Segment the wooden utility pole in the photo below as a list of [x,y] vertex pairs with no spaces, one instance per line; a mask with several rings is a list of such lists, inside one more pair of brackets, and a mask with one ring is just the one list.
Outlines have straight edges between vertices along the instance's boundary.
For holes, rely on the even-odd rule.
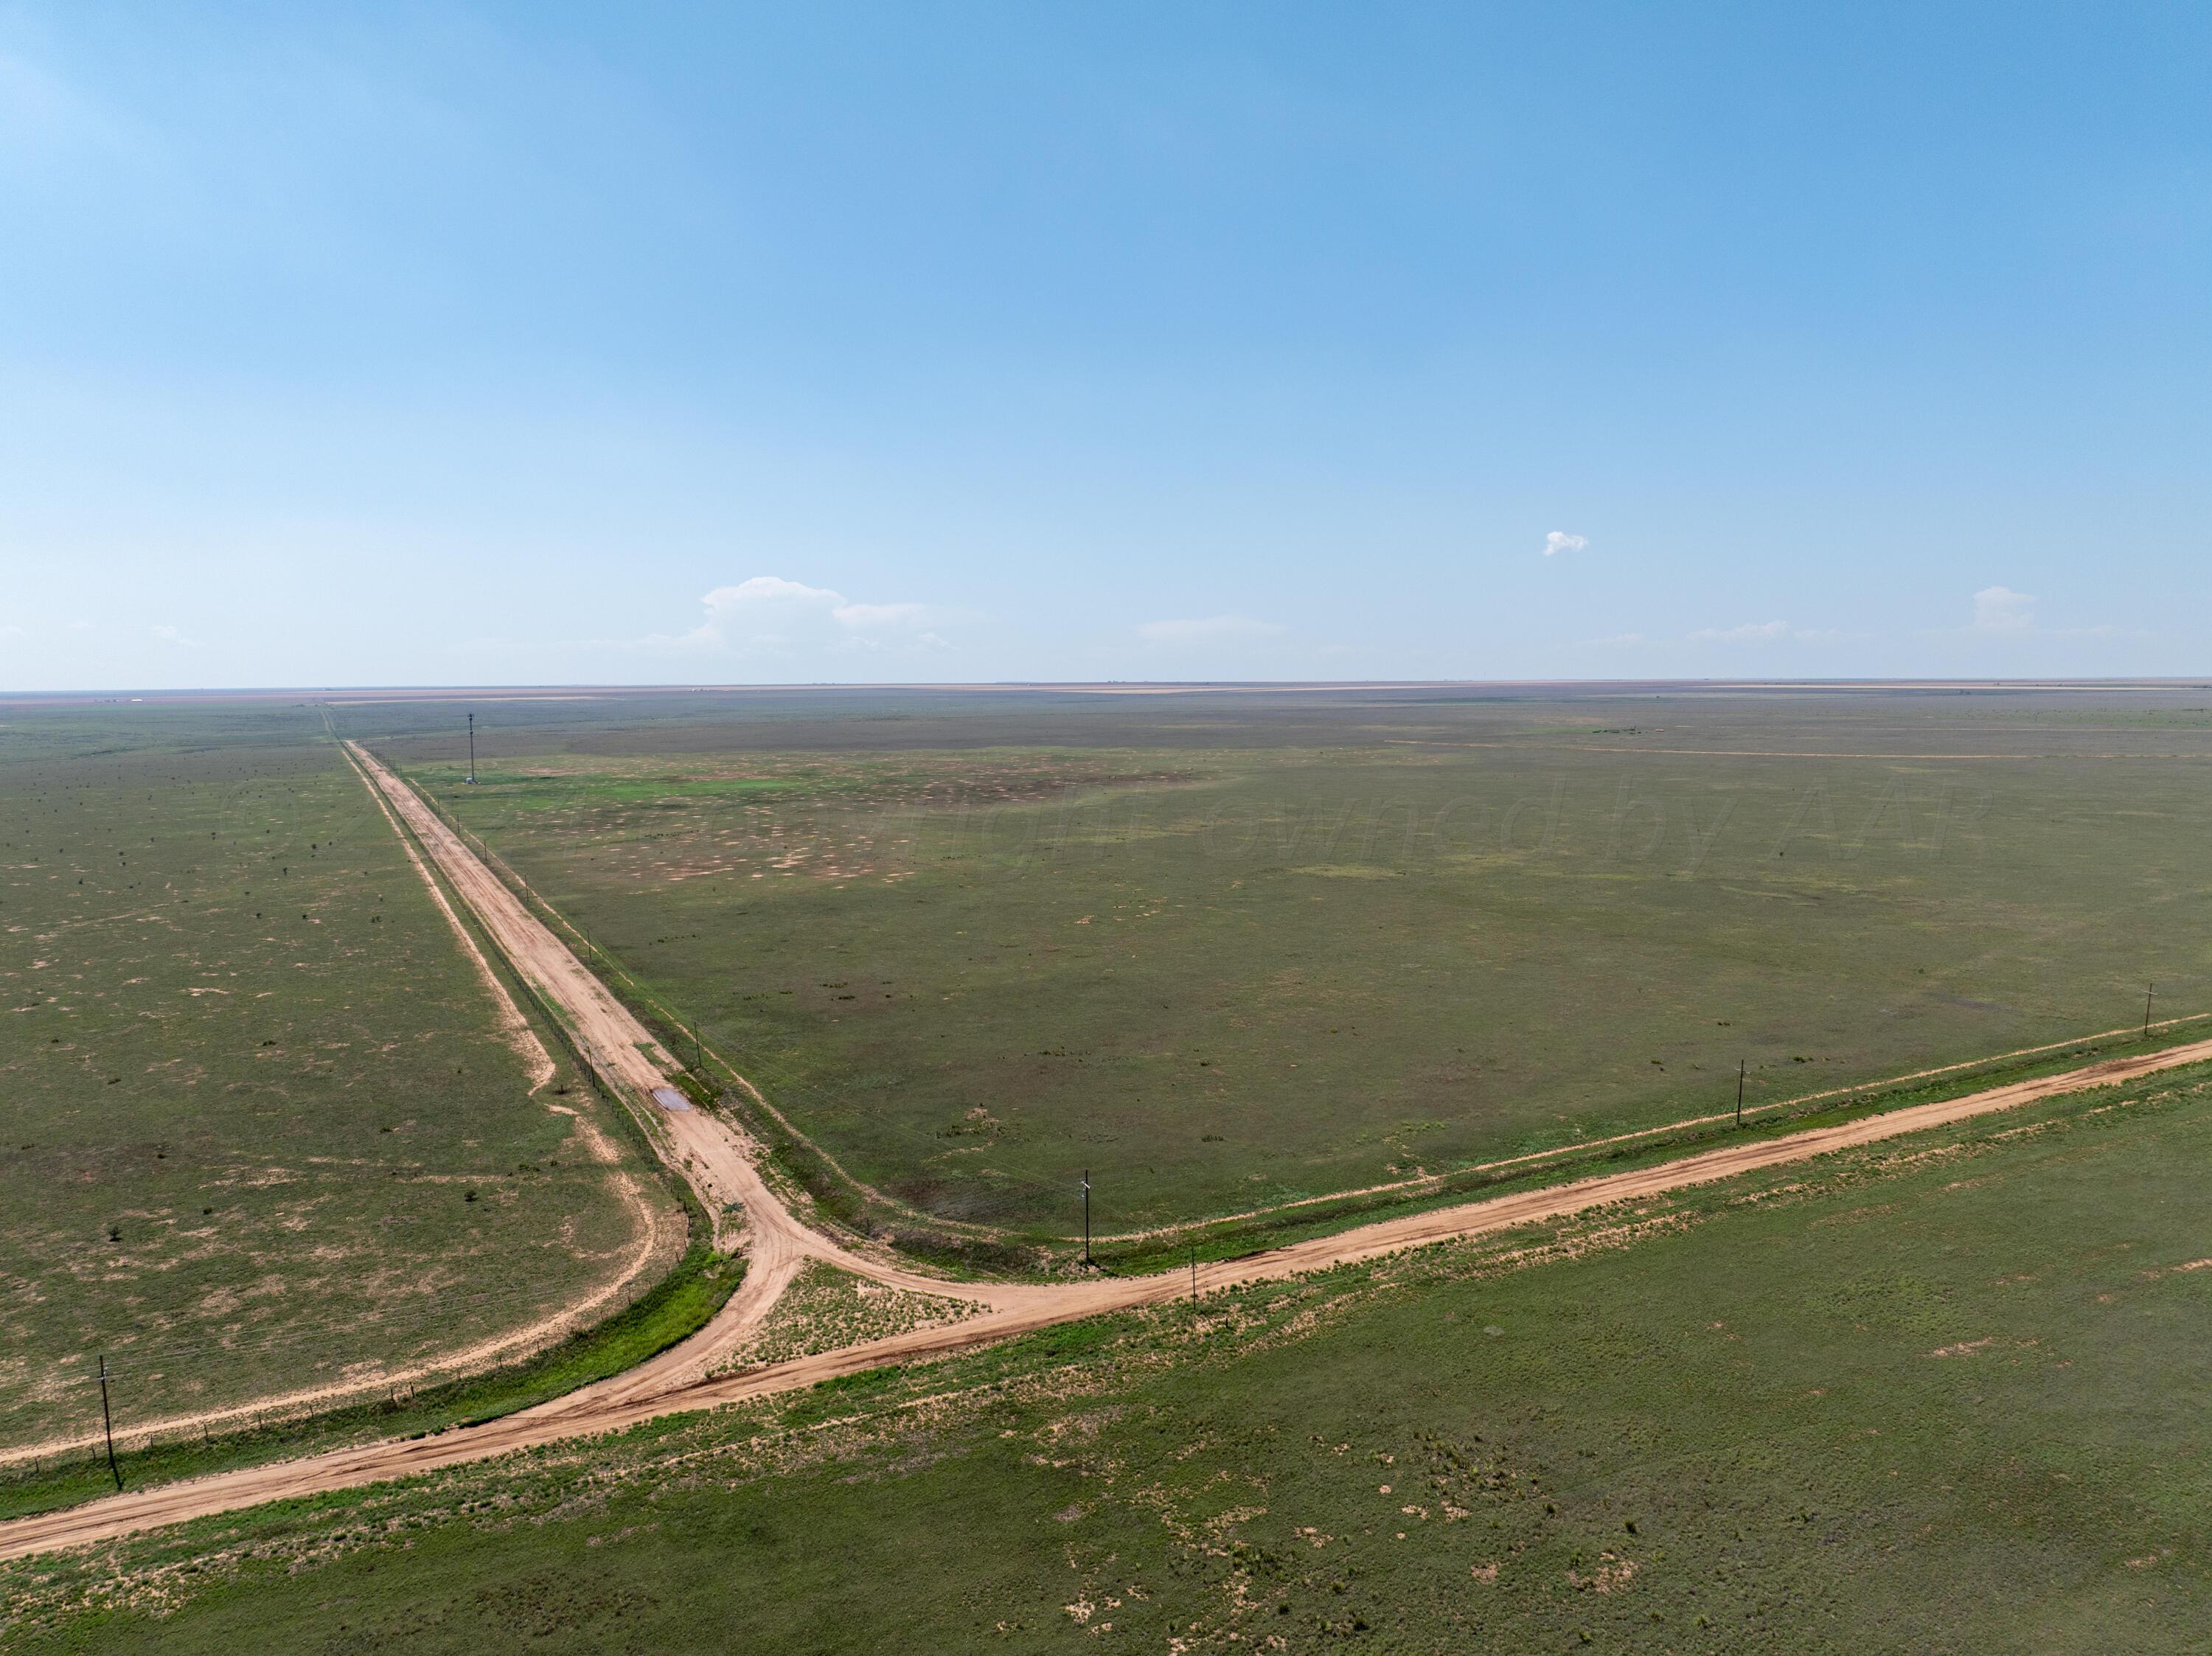
[[123,1483],[114,1453],[106,1367],[104,1354],[99,1359],[100,1369],[99,1375],[103,1412],[103,1421],[108,1464],[118,1493],[123,1489]]
[[2154,982],[2147,986],[2142,1034],[2144,1038],[2148,1038],[2151,1020],[2151,1010],[2155,986]]
[[1091,1185],[1088,1168],[1083,1174],[1082,1186],[1084,1198],[1085,1264],[1087,1269],[1092,1266],[1091,1247]]
[[1735,1125],[1738,1129],[1741,1128],[1747,1060],[1740,1059],[1738,1087],[1736,1090],[1735,1108]]
[[473,712],[467,714],[469,751],[469,784],[475,785],[477,780],[473,737]]
[[1198,1300],[1197,1274],[1194,1237],[1190,1242],[1190,1262],[1192,1292],[1192,1296],[1194,1306]]

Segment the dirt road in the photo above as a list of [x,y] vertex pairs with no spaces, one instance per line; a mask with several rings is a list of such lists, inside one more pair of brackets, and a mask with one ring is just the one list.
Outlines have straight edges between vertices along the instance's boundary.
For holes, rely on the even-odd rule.
[[956,1284],[842,1247],[799,1221],[760,1175],[747,1137],[718,1113],[684,1107],[669,1078],[676,1063],[614,994],[417,794],[365,749],[349,743],[347,749],[469,906],[517,971],[557,1012],[604,1083],[639,1119],[672,1168],[688,1180],[708,1213],[719,1216],[733,1202],[738,1204],[748,1262],[747,1279],[714,1321],[690,1339],[623,1375],[542,1407],[554,1415],[636,1396],[653,1395],[701,1375],[749,1332],[808,1259],[819,1259],[894,1288],[979,1301],[1000,1310],[1024,1307],[1055,1290],[1030,1285]]
[[[1176,1299],[1191,1291],[1189,1271],[1054,1285],[951,1284],[848,1252],[801,1224],[757,1173],[735,1129],[705,1111],[659,1111],[672,1157],[705,1197],[744,1203],[750,1261],[745,1284],[713,1322],[684,1344],[624,1374],[508,1417],[418,1440],[377,1443],[102,1499],[71,1509],[0,1525],[0,1557],[13,1557],[97,1541],[263,1502],[372,1483],[571,1438],[615,1431],[665,1414],[707,1409],[806,1386],[886,1362],[927,1360],[1085,1316]],[[2212,1059],[2209,1040],[1788,1136],[1729,1145],[1647,1168],[1419,1213],[1197,1269],[1200,1292],[1299,1274],[1445,1240],[1477,1235],[1790,1162]],[[648,1111],[653,1089],[667,1084],[649,1034],[404,784],[356,748],[356,754],[522,974],[557,1005],[605,1075]],[[897,1335],[738,1374],[704,1379],[709,1367],[750,1331],[807,1259],[822,1259],[890,1286],[983,1301],[989,1310],[963,1323]]]

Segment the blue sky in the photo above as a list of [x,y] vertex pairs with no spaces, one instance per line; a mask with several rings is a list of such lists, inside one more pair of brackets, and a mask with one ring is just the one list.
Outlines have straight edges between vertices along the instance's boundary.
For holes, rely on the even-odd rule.
[[1156,4],[118,6],[0,5],[0,688],[577,682],[2187,673],[2211,670],[2212,9],[2177,6]]

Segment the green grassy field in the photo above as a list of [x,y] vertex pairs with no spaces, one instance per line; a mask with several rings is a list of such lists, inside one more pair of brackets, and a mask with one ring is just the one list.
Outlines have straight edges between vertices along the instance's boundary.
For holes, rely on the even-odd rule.
[[2212,721],[2200,690],[2069,695],[1206,695],[1186,698],[871,692],[641,698],[484,710],[480,786],[465,787],[438,708],[351,708],[340,718],[379,743],[659,1001],[690,1020],[854,1177],[939,1216],[1066,1234],[1079,1221],[1076,1180],[1089,1168],[1100,1230],[1132,1229],[1397,1180],[1704,1113],[1731,1103],[1740,1059],[1755,1105],[2130,1023],[2154,980],[2162,1012],[2212,1008],[2212,880],[2200,844],[2212,797]]
[[2212,1307],[2203,1184],[2212,1159],[2212,1077],[2199,1071],[1547,1227],[1138,1315],[1097,1320],[968,1357],[384,1489],[240,1515],[0,1571],[11,1648],[212,1651],[273,1640],[307,1651],[1070,1649],[1736,1652],[2146,1652],[2199,1648],[2212,1606],[2205,1527],[2204,1317]]
[[[665,1234],[645,1270],[593,1321],[650,1287],[684,1245],[681,1214],[567,1064],[532,1095],[543,1055],[519,1045],[387,822],[307,707],[262,707],[7,710],[0,732],[0,1446],[37,1444],[100,1427],[97,1358],[107,1356],[118,1428],[313,1387],[374,1381],[517,1330],[613,1281],[639,1257],[641,1204]],[[576,1128],[593,1125],[613,1161],[597,1158]]]

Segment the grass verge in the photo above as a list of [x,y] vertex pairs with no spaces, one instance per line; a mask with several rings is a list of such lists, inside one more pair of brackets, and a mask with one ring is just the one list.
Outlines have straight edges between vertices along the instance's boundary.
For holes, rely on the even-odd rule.
[[[1725,1143],[1766,1141],[2057,1074],[2109,1059],[2155,1052],[2204,1039],[2205,1024],[2193,1022],[2142,1036],[2133,1034],[2086,1040],[2050,1052],[1916,1083],[1868,1092],[1853,1100],[1794,1113],[1769,1113],[1739,1128],[1726,1120],[1715,1120],[1624,1143],[1561,1156],[1536,1168],[1474,1168],[1442,1177],[1431,1190],[1413,1197],[1379,1192],[1212,1224],[1200,1223],[1174,1234],[1129,1244],[1093,1245],[1102,1267],[1115,1274],[1135,1275],[1170,1269],[1195,1254],[1200,1261],[1229,1259],[1437,1208],[1655,1165]],[[2176,1075],[2200,1074],[2194,1066]]]
[[[743,1280],[744,1263],[714,1253],[695,1219],[694,1242],[675,1270],[623,1311],[525,1362],[459,1380],[301,1417],[197,1439],[173,1440],[117,1453],[116,1464],[125,1488],[142,1488],[333,1449],[372,1439],[418,1437],[503,1416],[627,1370],[672,1346],[706,1324]],[[104,1454],[78,1454],[62,1464],[37,1464],[0,1479],[0,1519],[21,1517],[77,1504],[111,1493],[116,1486]]]

